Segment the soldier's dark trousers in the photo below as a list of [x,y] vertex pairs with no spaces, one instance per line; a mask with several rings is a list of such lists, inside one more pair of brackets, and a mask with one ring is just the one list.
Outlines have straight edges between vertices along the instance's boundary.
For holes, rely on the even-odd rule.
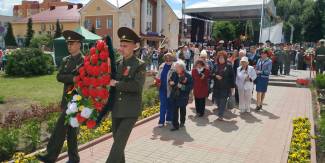
[[284,66],[284,75],[289,75],[290,73],[290,63],[285,63]]
[[62,112],[57,122],[54,130],[50,138],[49,142],[47,146],[47,153],[46,158],[54,163],[58,157],[61,151],[65,139],[67,138],[68,152],[69,158],[69,162],[77,163],[81,161],[80,160],[78,153],[78,148],[77,139],[78,129],[74,128],[67,124],[65,124],[65,116],[66,116],[65,112]]
[[316,63],[317,68],[317,72],[321,74],[323,74],[325,63],[325,61],[317,61],[317,65]]
[[137,120],[137,118],[112,118],[112,130],[114,141],[108,158],[106,161],[106,163],[125,163],[125,156],[124,152],[128,139],[133,128]]
[[180,118],[180,123],[183,124],[185,124],[186,114],[186,106],[177,106],[173,108],[173,123],[172,121],[174,128],[177,128],[178,130],[179,126],[179,120]]

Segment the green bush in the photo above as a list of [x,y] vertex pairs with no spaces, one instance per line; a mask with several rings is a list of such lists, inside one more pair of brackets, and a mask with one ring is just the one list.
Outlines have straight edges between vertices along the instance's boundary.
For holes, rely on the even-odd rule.
[[144,91],[143,90],[142,102],[143,108],[149,107],[153,106],[158,103],[158,98],[159,100],[158,93],[158,92],[156,88],[152,88],[148,89]]
[[0,104],[4,104],[5,100],[4,102],[4,96],[0,96]]
[[8,56],[8,61],[5,71],[6,69],[6,74],[12,76],[34,76],[39,75],[52,74],[54,71],[54,66],[53,61],[51,56],[43,53],[40,49],[32,48],[22,48],[24,49],[19,49],[13,52],[13,54]]
[[319,75],[316,75],[315,82],[316,86],[320,89],[325,89],[325,75],[321,74],[317,74]]
[[12,128],[0,128],[0,162],[6,160],[10,159],[15,151],[16,151],[16,147],[18,146],[19,130]]
[[26,138],[28,145],[28,149],[32,151],[36,150],[39,144],[40,144],[41,130],[41,123],[36,120],[31,120],[27,122],[22,127],[22,129],[24,138]]
[[52,113],[48,116],[47,123],[47,131],[48,133],[52,133],[53,132],[57,121],[59,116],[60,116],[61,113],[59,112],[54,112],[56,113]]
[[32,48],[42,48],[43,45],[48,48],[51,49],[52,49],[53,45],[53,38],[51,36],[47,35],[41,35],[39,36],[33,37],[31,40],[31,42],[29,46]]
[[318,139],[320,143],[320,147],[322,152],[325,152],[325,117],[323,114],[319,120],[319,135]]

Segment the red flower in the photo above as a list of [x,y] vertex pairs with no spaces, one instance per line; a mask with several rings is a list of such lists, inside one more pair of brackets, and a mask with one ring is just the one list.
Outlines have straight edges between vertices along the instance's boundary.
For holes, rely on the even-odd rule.
[[77,83],[81,81],[81,79],[80,75],[78,76],[76,76],[74,80],[75,80],[75,83]]
[[83,87],[81,91],[82,91],[82,95],[86,97],[90,96],[89,95],[89,91],[87,87]]
[[109,92],[108,91],[107,89],[102,89],[98,91],[98,96],[102,99],[107,99],[108,97]]
[[105,46],[105,42],[101,40],[98,40],[96,44],[96,49],[100,51],[102,51]]
[[91,55],[96,54],[96,49],[97,48],[93,47],[90,49],[90,53]]
[[98,77],[100,74],[100,70],[101,70],[99,66],[93,66],[92,68],[93,74],[91,75]]
[[109,70],[108,64],[103,62],[100,66],[100,70],[104,73],[108,73],[108,69]]
[[94,108],[95,106],[96,110],[100,112],[100,110],[101,112],[104,105],[102,103],[98,102],[96,102]]
[[97,78],[92,78],[91,81],[91,85],[96,88],[96,87],[100,86],[100,80],[96,79]]
[[83,83],[85,86],[89,86],[91,82],[90,78],[86,77],[83,79]]
[[83,82],[79,81],[80,82],[77,82],[78,87],[81,88],[83,87]]
[[98,61],[98,55],[92,55],[91,58],[91,63],[97,65]]
[[84,62],[89,62],[90,60],[90,55],[88,53],[84,58]]
[[93,101],[95,97],[96,99],[97,93],[95,89],[94,89],[89,89],[89,95],[92,97]]
[[103,76],[102,76],[101,80],[102,80],[101,84],[102,82],[102,85],[106,85],[104,86],[109,85],[111,79],[109,75],[105,75]]
[[84,67],[80,67],[79,70],[80,75],[81,73],[85,73],[85,68]]
[[106,61],[108,57],[108,52],[104,50],[100,52],[99,57],[102,61]]
[[79,123],[82,123],[86,121],[86,118],[82,117],[80,113],[79,112],[76,116],[77,119]]
[[96,121],[92,120],[88,120],[86,124],[87,126],[87,128],[91,129],[95,127],[96,125]]

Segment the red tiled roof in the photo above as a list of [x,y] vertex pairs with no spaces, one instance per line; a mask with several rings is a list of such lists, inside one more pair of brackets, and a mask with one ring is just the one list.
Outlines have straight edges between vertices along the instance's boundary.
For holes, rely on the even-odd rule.
[[77,9],[77,5],[74,5],[72,9],[68,9],[68,6],[63,6],[57,7],[53,10],[51,10],[49,9],[39,13],[27,18],[23,18],[13,22],[14,23],[27,23],[29,18],[32,18],[33,22],[56,22],[58,18],[60,22],[79,22],[80,20],[80,15],[79,10],[81,9]]

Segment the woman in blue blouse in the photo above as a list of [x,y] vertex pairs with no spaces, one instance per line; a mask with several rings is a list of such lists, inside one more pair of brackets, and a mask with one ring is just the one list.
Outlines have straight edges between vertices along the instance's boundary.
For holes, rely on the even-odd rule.
[[269,57],[268,59],[268,51],[271,49],[267,48],[264,48],[262,51],[261,56],[256,65],[256,71],[257,75],[256,82],[257,102],[256,110],[258,111],[262,109],[262,105],[265,97],[265,93],[267,92],[267,88],[269,80],[269,76],[271,72],[272,68],[272,61]]

